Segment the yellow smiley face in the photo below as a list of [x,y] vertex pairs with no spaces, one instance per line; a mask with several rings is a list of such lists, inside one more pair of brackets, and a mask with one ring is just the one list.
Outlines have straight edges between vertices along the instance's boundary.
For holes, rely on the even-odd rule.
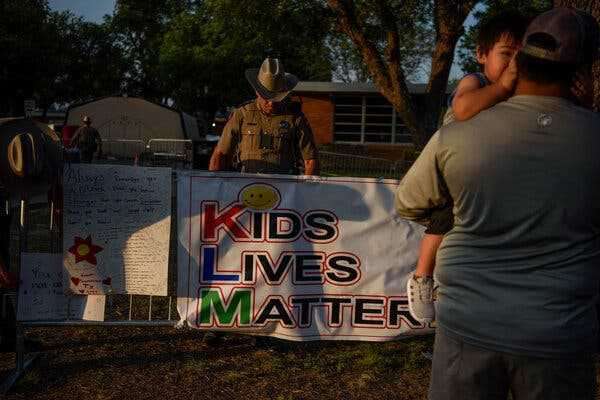
[[240,201],[250,209],[259,210],[265,210],[274,208],[279,203],[280,197],[278,191],[272,186],[264,184],[253,184],[243,189],[240,194]]

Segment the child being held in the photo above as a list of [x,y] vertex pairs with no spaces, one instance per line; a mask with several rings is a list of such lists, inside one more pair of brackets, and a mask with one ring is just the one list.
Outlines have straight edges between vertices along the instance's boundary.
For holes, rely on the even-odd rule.
[[[517,72],[514,58],[520,47],[521,41],[530,19],[514,12],[504,12],[490,19],[481,26],[478,35],[476,53],[477,62],[481,65],[481,72],[469,74],[462,78],[449,101],[450,106],[444,117],[443,123],[447,124],[455,120],[460,121],[469,119],[486,109],[509,98],[512,94],[516,85]],[[452,229],[454,221],[452,209],[453,204],[447,204],[444,208],[434,211],[420,246],[420,254],[415,273],[407,282],[407,291],[409,310],[412,316],[421,323],[429,323],[434,319],[433,292],[433,274],[436,254],[444,235]]]

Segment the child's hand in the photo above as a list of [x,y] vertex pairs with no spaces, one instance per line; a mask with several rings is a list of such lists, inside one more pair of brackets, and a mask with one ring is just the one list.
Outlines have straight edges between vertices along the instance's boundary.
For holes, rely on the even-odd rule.
[[578,70],[573,80],[571,88],[571,92],[580,106],[591,109],[593,106],[594,97],[593,94],[593,80],[590,67],[584,69]]
[[515,88],[517,80],[518,74],[516,62],[514,55],[509,64],[506,68],[502,73],[497,83],[506,91],[508,95],[512,94]]

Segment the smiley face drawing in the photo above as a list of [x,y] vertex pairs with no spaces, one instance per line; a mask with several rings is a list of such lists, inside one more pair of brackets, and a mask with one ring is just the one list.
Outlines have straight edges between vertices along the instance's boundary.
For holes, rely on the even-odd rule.
[[262,184],[252,184],[242,189],[239,196],[242,203],[250,209],[260,211],[268,210],[277,206],[280,201],[280,195],[276,188],[270,185],[260,183]]

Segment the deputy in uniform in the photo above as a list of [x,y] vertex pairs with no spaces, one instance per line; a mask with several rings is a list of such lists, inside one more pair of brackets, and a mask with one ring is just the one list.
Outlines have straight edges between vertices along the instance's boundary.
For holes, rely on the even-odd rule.
[[256,92],[256,99],[248,102],[235,110],[226,125],[209,163],[209,171],[232,170],[253,173],[286,174],[299,174],[300,166],[304,166],[304,175],[317,175],[319,171],[318,154],[311,129],[299,103],[292,102],[286,99],[298,82],[298,77],[285,72],[282,64],[278,59],[266,58],[259,69],[248,69],[245,74],[247,79]]

